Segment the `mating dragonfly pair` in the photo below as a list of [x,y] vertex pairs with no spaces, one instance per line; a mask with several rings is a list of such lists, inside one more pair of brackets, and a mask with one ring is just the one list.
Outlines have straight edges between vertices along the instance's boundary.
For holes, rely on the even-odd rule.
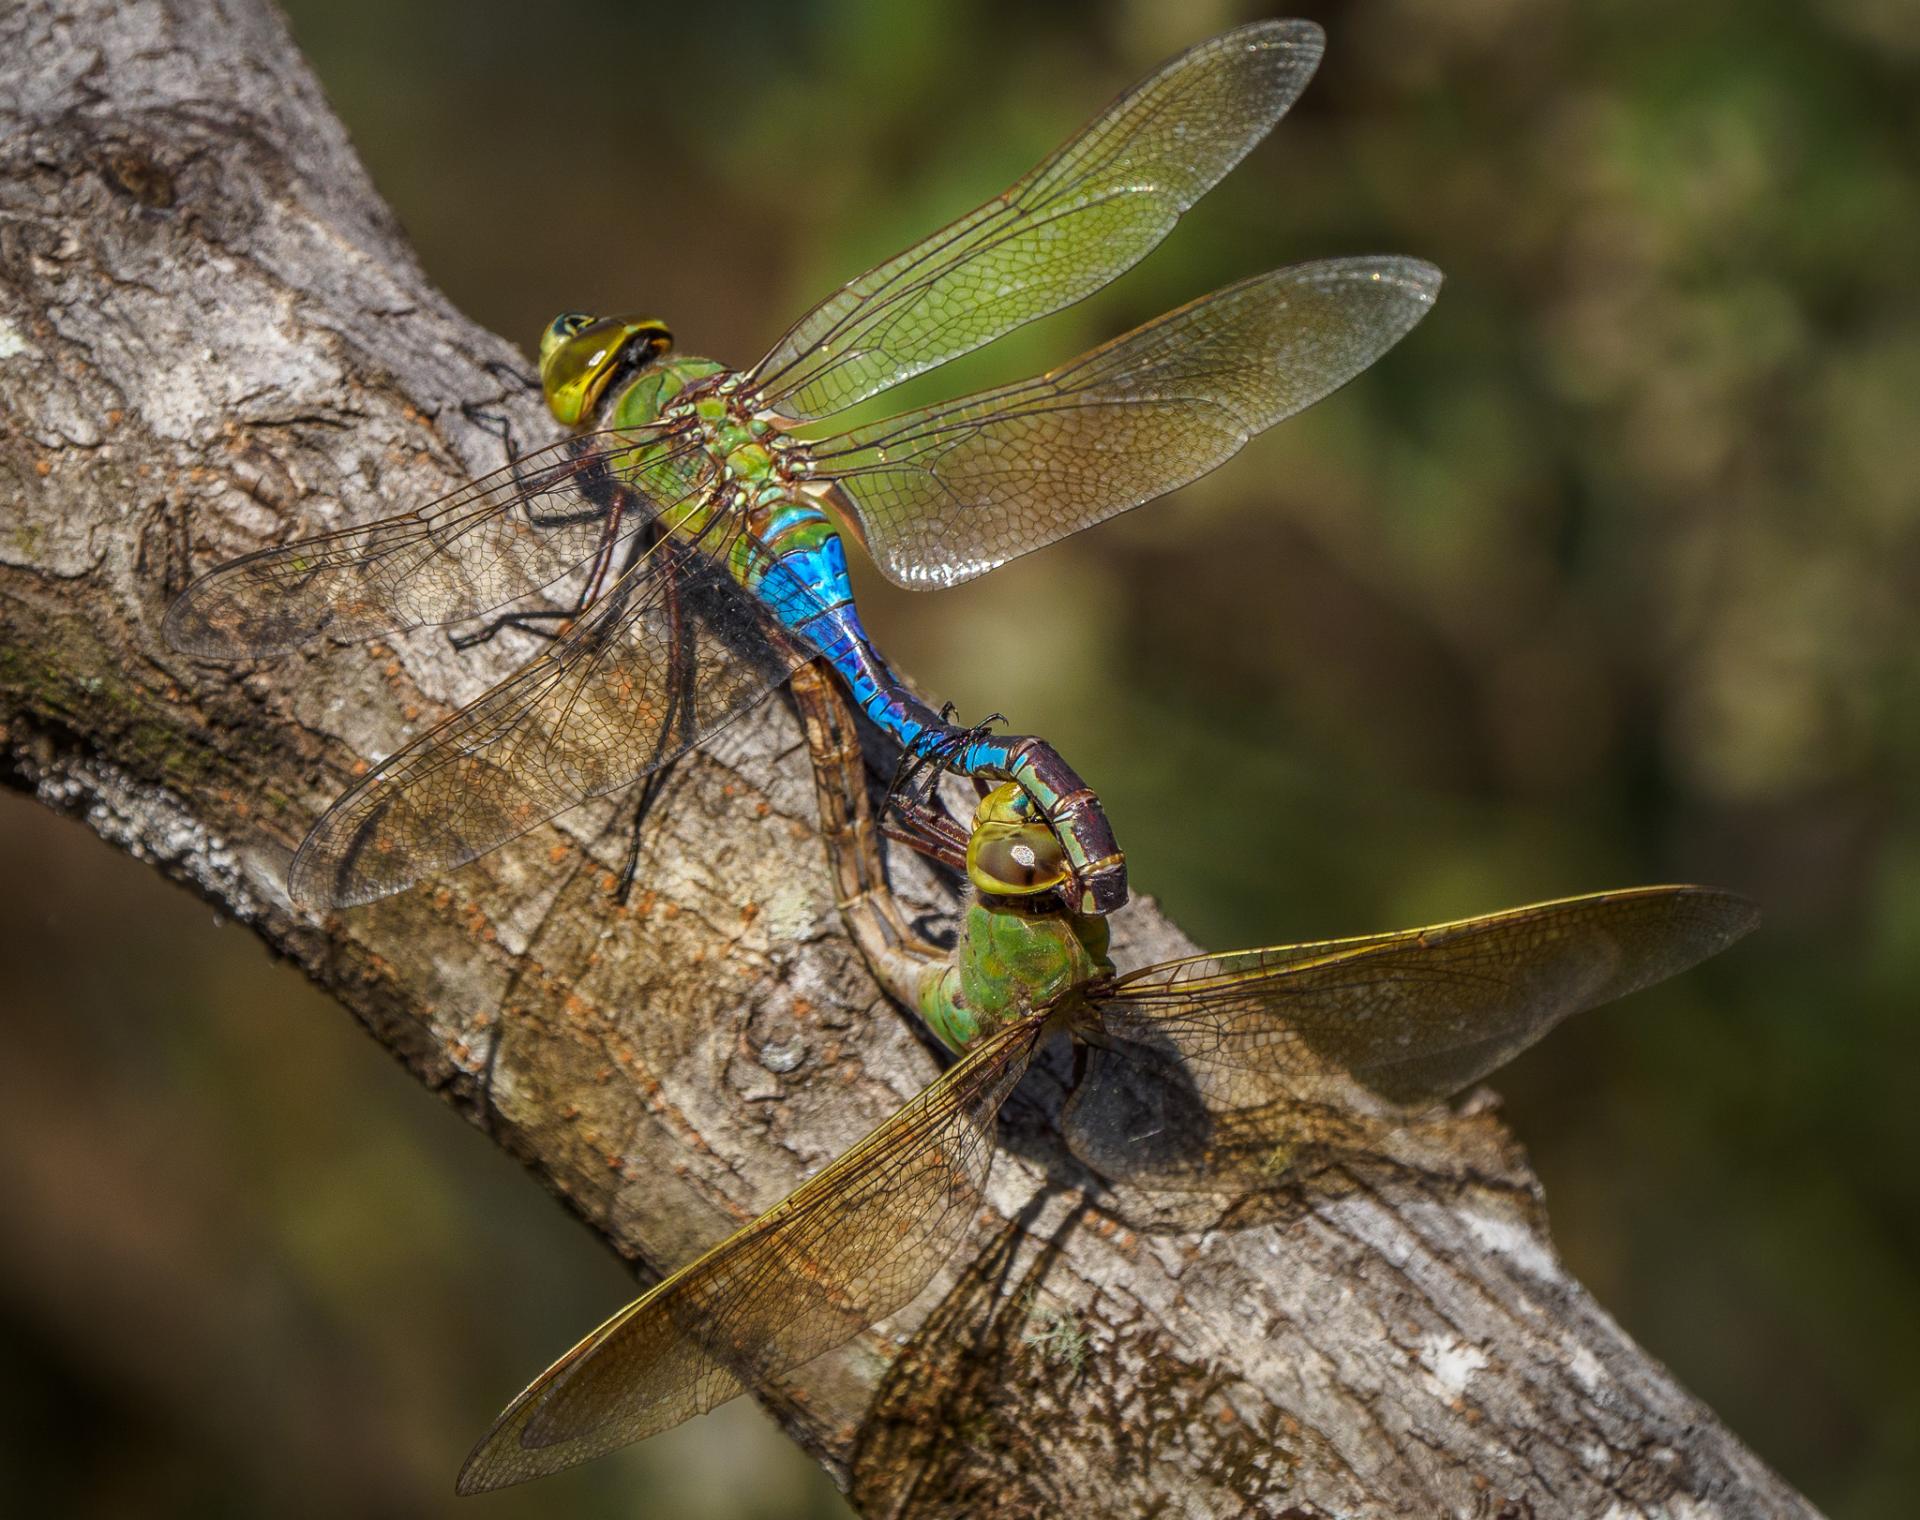
[[[1270,1186],[1313,1150],[1354,1146],[1486,1073],[1568,1015],[1688,967],[1751,927],[1748,904],[1701,888],[1650,888],[1538,906],[1435,929],[1171,963],[1118,975],[1107,958],[1104,916],[1126,900],[1125,864],[1097,797],[1045,742],[955,726],[902,684],[869,639],[853,603],[840,528],[851,529],[890,578],[911,588],[954,585],[1184,484],[1222,463],[1260,431],[1348,382],[1411,330],[1437,295],[1438,271],[1412,258],[1347,258],[1283,269],[1219,290],[1041,376],[835,434],[820,422],[1098,289],[1138,261],[1285,113],[1317,67],[1324,39],[1312,23],[1270,21],[1204,42],[1136,86],[1010,189],[824,299],[748,370],[675,355],[666,326],[650,318],[562,315],[541,339],[541,381],[555,416],[585,430],[415,513],[255,554],[190,586],[166,621],[176,647],[219,658],[271,653],[323,634],[345,639],[469,619],[558,623],[545,654],[371,771],[322,818],[294,858],[293,895],[320,907],[363,903],[470,860],[576,803],[646,778],[796,675],[827,812],[845,821],[867,805],[855,750],[821,749],[847,699],[899,742],[910,761],[974,777],[985,796],[969,830],[915,804],[902,831],[929,854],[965,869],[978,891],[953,951],[939,955],[897,937],[871,956],[887,984],[962,1056],[940,1081],[795,1195],[590,1335],[513,1404],[462,1472],[469,1492],[549,1472],[670,1425],[849,1337],[916,1294],[957,1241],[983,1181],[998,1107],[1047,1038],[1065,1032],[1095,1047],[1089,1081],[1064,1115],[1069,1147],[1102,1178],[1193,1190]],[[1169,1098],[1150,1120],[1102,1098],[1101,1063],[1128,1062]],[[884,911],[884,884],[855,841],[830,834],[838,865],[869,884],[850,909]],[[502,607],[566,586],[562,607],[501,614]]]

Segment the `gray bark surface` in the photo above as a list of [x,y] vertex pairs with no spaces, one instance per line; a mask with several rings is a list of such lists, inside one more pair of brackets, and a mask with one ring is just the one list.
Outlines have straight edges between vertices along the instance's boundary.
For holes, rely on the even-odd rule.
[[[499,440],[464,417],[463,402],[507,415],[524,445],[555,435],[537,400],[506,377],[525,363],[431,288],[273,10],[256,0],[30,1],[0,13],[0,774],[208,897],[334,994],[425,1083],[521,1158],[617,1250],[654,1272],[675,1266],[773,1203],[936,1075],[928,1044],[877,989],[838,921],[798,725],[778,697],[677,768],[644,834],[639,893],[623,908],[608,891],[626,849],[626,799],[587,806],[453,876],[363,910],[319,920],[292,910],[283,887],[291,849],[367,756],[383,755],[514,667],[530,647],[510,638],[458,655],[438,632],[224,668],[173,654],[158,636],[165,609],[190,576],[238,553],[420,504],[501,461]],[[1401,1162],[1201,1215],[1093,1193],[1052,1133],[1064,1067],[1057,1059],[1015,1098],[976,1242],[912,1307],[850,1346],[755,1391],[867,1515],[1796,1515],[1812,1511],[1609,1319],[1555,1258],[1532,1176],[1487,1105],[1409,1141]],[[1186,948],[1151,907],[1135,906],[1117,926],[1122,965]],[[952,893],[913,862],[896,860],[898,892],[913,911],[947,914]],[[583,1332],[615,1305],[580,1305]]]

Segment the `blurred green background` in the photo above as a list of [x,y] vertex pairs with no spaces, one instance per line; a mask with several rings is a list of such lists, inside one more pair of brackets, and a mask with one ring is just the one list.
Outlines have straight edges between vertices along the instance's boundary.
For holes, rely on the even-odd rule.
[[[937,377],[936,393],[1028,372],[1228,280],[1312,256],[1391,250],[1433,258],[1450,278],[1436,313],[1371,374],[1179,496],[950,593],[913,597],[865,580],[875,633],[929,691],[1051,737],[1104,793],[1140,886],[1210,946],[1370,931],[1634,881],[1700,879],[1748,891],[1768,910],[1763,933],[1679,984],[1563,1029],[1496,1082],[1543,1178],[1564,1256],[1625,1326],[1831,1515],[1905,1516],[1920,1481],[1920,1151],[1912,1092],[1920,963],[1920,274],[1920,11],[1907,0],[1394,1],[1304,8],[1330,31],[1329,57],[1300,107],[1146,264],[1099,297]],[[0,1138],[0,1487],[28,1513],[452,1514],[451,1471],[503,1396],[621,1296],[619,1267],[521,1175],[251,939],[85,833],[0,797],[0,961],[6,968]],[[506,0],[297,0],[293,27],[430,273],[477,320],[528,342],[556,309],[648,309],[670,319],[686,349],[744,363],[825,290],[1001,186],[1161,57],[1259,11],[1226,4],[513,4]],[[715,1517],[838,1513],[827,1483],[745,1404],[612,1461],[457,1513]]]

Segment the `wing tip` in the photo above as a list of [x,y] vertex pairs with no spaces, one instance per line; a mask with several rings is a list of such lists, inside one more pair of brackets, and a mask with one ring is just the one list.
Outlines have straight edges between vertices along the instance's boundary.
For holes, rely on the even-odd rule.
[[525,1481],[529,1475],[515,1471],[496,1461],[496,1448],[501,1431],[497,1422],[469,1453],[455,1478],[454,1492],[457,1497],[469,1497],[506,1488]]
[[237,657],[243,652],[235,641],[223,631],[208,609],[208,598],[202,591],[207,582],[202,581],[190,586],[169,606],[162,623],[162,638],[170,648],[187,655],[212,659],[229,659]]
[[1446,278],[1437,265],[1415,256],[1392,254],[1362,256],[1345,260],[1331,261],[1343,276],[1357,276],[1371,284],[1390,286],[1411,297],[1424,309],[1435,303]]
[[1717,954],[1758,929],[1765,918],[1760,903],[1744,894],[1727,889],[1701,885],[1687,884],[1673,889],[1712,907],[1717,916],[1717,942],[1708,954]]
[[224,585],[222,570],[216,570],[192,584],[171,604],[162,622],[162,638],[172,650],[194,657],[224,661],[275,656],[297,649],[319,631],[302,624],[283,608],[267,614],[250,609]]
[[413,884],[412,880],[393,885],[375,884],[327,859],[322,833],[327,821],[323,816],[296,852],[288,871],[288,896],[294,906],[309,913],[322,914],[360,906],[402,890]]
[[1245,43],[1268,47],[1284,47],[1299,51],[1312,51],[1316,57],[1324,54],[1327,39],[1324,28],[1318,22],[1304,18],[1268,18],[1249,23],[1219,35],[1212,41],[1216,44]]

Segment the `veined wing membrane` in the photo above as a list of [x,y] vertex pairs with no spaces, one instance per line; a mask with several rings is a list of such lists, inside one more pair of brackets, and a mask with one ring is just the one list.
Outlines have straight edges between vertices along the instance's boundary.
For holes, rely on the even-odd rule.
[[767,1213],[618,1313],[553,1365],[510,1405],[468,1459],[458,1481],[461,1494],[490,1490],[556,1471],[662,1431],[739,1393],[744,1382],[804,1364],[914,1299],[961,1240],[979,1205],[993,1150],[995,1117],[1040,1044],[1048,1017],[1043,1011],[1007,1027],[985,1041],[848,1152]]
[[1258,433],[1346,384],[1407,334],[1431,306],[1440,285],[1439,271],[1415,259],[1372,257],[1311,263],[1249,279],[1192,302],[1041,376],[880,422],[819,444],[811,451],[817,478],[839,480],[854,498],[862,537],[883,573],[900,585],[919,587],[955,585],[1184,484],[1222,464]]
[[1110,282],[1156,246],[1188,208],[1235,166],[1289,108],[1313,74],[1324,48],[1324,35],[1311,21],[1267,21],[1243,27],[1196,46],[1120,97],[1101,115],[1005,192],[837,291],[800,319],[747,377],[768,405],[800,419],[828,416],[1074,302]]
[[650,773],[763,700],[805,657],[797,645],[768,628],[768,613],[723,568],[724,545],[695,547],[669,539],[655,546],[538,659],[379,765],[342,797],[317,824],[296,856],[289,881],[293,897],[304,904],[339,907],[369,901],[470,861],[588,797],[618,789]]
[[556,582],[594,557],[613,535],[623,538],[699,489],[707,461],[702,451],[659,427],[571,437],[474,481],[418,511],[253,553],[222,566],[197,579],[170,609],[164,627],[169,644],[185,652],[218,659],[265,655],[295,647],[323,634],[348,640],[477,616]]
[[[1163,964],[1120,978],[1093,998],[1093,1018],[1105,1042],[1067,1117],[1068,1139],[1076,1153],[1108,1177],[1180,1190],[1272,1184],[1305,1147],[1357,1145],[1406,1108],[1436,1102],[1489,1073],[1568,1017],[1680,973],[1751,931],[1758,915],[1748,900],[1712,889],[1678,886],[1593,894],[1434,927],[1324,944],[1279,947]],[[1110,1068],[1120,1063],[1142,1069],[1138,1081]]]

